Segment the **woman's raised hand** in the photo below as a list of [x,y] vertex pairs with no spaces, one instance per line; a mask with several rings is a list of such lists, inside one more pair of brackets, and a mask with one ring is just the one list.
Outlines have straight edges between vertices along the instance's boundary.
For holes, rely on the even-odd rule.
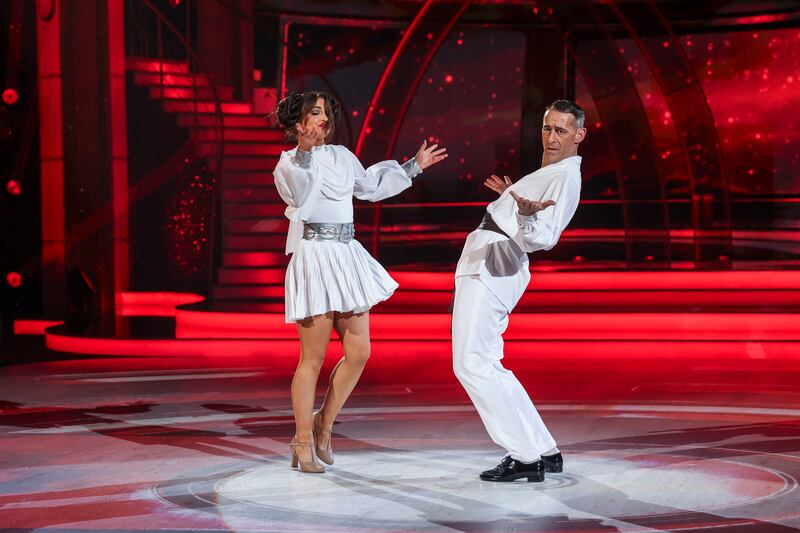
[[415,157],[421,169],[425,169],[446,159],[448,156],[444,147],[437,149],[438,144],[433,144],[429,146],[425,139],[421,145]]
[[298,145],[301,150],[310,151],[314,146],[318,146],[324,144],[325,138],[325,131],[320,125],[313,126],[309,126],[300,123],[296,124]]

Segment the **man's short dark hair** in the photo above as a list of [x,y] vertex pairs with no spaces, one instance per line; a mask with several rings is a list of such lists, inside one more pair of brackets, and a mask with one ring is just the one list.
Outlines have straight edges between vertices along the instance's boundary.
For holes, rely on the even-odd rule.
[[559,99],[550,104],[545,110],[545,112],[552,109],[559,112],[572,114],[575,117],[578,128],[583,128],[585,121],[585,113],[583,109],[575,103],[571,101],[563,99]]

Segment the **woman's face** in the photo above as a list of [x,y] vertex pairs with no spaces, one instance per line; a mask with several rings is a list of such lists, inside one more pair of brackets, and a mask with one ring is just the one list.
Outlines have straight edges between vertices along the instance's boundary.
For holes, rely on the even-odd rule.
[[329,131],[328,125],[329,121],[325,108],[325,100],[321,97],[319,97],[315,104],[305,117],[303,125],[304,125],[305,129],[312,132],[316,130],[322,132],[322,138],[320,144],[323,142]]

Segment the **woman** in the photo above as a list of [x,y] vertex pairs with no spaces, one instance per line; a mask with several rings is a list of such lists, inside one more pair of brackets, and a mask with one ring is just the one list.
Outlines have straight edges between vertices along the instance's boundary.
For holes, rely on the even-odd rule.
[[[331,431],[334,421],[358,380],[370,353],[369,324],[369,309],[392,295],[398,285],[354,238],[352,196],[374,202],[399,194],[411,185],[411,179],[428,167],[447,158],[446,150],[424,142],[415,157],[402,165],[395,161],[383,161],[366,169],[346,147],[324,144],[331,136],[340,117],[338,101],[323,92],[290,94],[278,104],[277,119],[289,137],[297,142],[297,147],[282,153],[274,172],[275,183],[279,193],[288,206],[285,213],[290,222],[285,253],[293,255],[287,268],[285,284],[286,322],[296,322],[301,345],[301,355],[292,383],[292,403],[297,432],[291,442],[292,466],[313,474],[326,471],[317,458],[330,465],[334,462],[331,444]],[[327,392],[319,411],[313,412],[316,385],[332,330],[336,330],[342,342],[344,356],[334,367]]]

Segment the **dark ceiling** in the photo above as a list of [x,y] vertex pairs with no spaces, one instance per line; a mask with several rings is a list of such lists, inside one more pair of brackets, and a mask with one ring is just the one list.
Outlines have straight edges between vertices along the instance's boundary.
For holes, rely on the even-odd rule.
[[[616,20],[609,5],[614,4],[635,11],[636,4],[654,3],[675,29],[699,30],[705,27],[716,28],[742,25],[751,26],[797,26],[800,21],[800,0],[764,1],[680,0],[571,0],[550,1],[494,0],[475,0],[461,19],[463,23],[521,26],[537,26],[550,24],[545,10],[550,6],[557,10],[561,23],[579,28],[596,26],[598,15],[608,24],[614,24]],[[421,0],[383,0],[379,1],[337,0],[255,0],[256,13],[274,15],[278,14],[394,20],[411,20],[425,2]],[[446,3],[459,4],[460,0],[439,0],[438,4]],[[646,25],[646,20],[632,22]]]

